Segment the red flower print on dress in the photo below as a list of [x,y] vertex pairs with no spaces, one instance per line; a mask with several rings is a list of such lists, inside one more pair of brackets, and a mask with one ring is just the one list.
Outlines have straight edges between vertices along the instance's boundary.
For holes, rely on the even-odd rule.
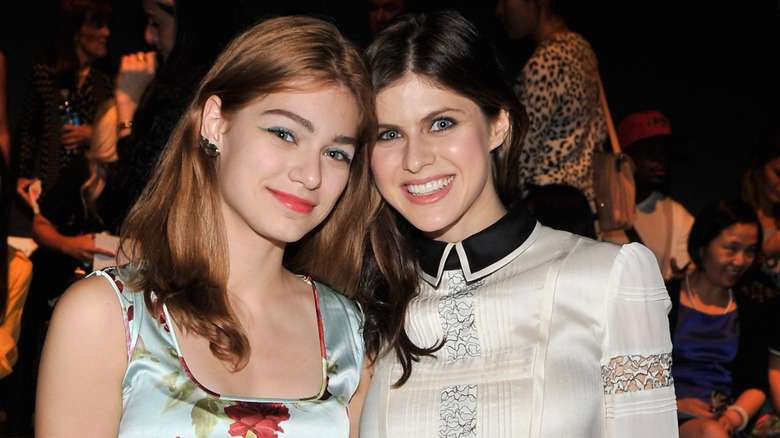
[[258,438],[274,438],[278,437],[277,432],[285,432],[280,425],[280,423],[289,419],[290,415],[288,408],[284,405],[280,403],[260,403],[238,402],[235,405],[229,406],[224,409],[226,415],[236,421],[230,425],[229,432],[231,436],[246,437],[248,431],[252,431]]

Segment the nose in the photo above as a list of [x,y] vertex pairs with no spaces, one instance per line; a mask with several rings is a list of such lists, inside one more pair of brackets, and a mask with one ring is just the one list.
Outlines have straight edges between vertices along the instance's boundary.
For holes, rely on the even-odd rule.
[[296,164],[292,167],[289,173],[290,179],[295,182],[302,184],[306,189],[311,190],[317,189],[320,185],[322,180],[322,172],[320,155],[318,154],[315,156],[310,156],[304,157]]
[[740,267],[751,264],[753,261],[753,257],[752,257],[744,251],[740,251],[735,254],[733,261],[733,264]]
[[144,36],[146,43],[150,45],[151,46],[156,46],[158,38],[157,31],[149,25],[148,24],[145,28]]
[[417,173],[427,166],[431,164],[435,161],[435,154],[431,146],[420,139],[414,139],[409,137],[404,149],[403,166],[404,169],[412,173]]

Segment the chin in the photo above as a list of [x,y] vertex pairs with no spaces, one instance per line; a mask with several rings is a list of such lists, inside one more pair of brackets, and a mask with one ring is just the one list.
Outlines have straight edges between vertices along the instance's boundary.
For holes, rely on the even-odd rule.
[[445,233],[453,225],[450,223],[444,224],[438,221],[433,222],[429,220],[425,220],[416,222],[409,221],[414,227],[431,238],[435,239]]

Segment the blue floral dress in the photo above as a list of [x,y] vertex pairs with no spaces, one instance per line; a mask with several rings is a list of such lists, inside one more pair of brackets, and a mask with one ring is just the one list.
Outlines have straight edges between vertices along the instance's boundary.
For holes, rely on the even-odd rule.
[[123,382],[123,409],[118,437],[162,437],[179,438],[234,437],[257,438],[286,437],[347,437],[349,433],[349,402],[359,383],[364,355],[361,333],[362,314],[352,302],[323,284],[303,279],[312,286],[319,325],[323,376],[321,389],[317,395],[306,399],[273,399],[241,398],[215,393],[201,386],[192,376],[187,368],[174,331],[169,327],[170,316],[165,305],[160,315],[151,315],[144,304],[143,294],[126,288],[115,267],[92,273],[110,281],[118,296],[123,310],[128,354],[128,366]]

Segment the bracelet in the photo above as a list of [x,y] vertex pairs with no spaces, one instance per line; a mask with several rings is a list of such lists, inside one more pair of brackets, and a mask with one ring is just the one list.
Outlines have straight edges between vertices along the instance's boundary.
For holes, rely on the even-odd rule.
[[125,129],[131,129],[133,125],[133,122],[131,121],[123,121],[117,124],[117,132],[119,132]]
[[749,420],[749,416],[745,409],[738,405],[735,404],[727,406],[727,410],[733,410],[737,412],[741,418],[741,424],[734,430],[738,431],[742,431],[746,427]]

